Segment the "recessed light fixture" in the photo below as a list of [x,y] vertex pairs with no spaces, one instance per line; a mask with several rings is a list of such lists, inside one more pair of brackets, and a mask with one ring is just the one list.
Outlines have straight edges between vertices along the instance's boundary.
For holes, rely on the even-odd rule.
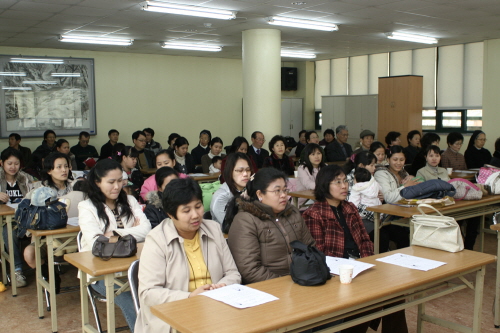
[[221,46],[199,44],[177,43],[171,42],[165,42],[160,44],[163,48],[172,49],[188,50],[199,51],[218,52],[222,50]]
[[392,33],[388,33],[386,34],[389,39],[403,40],[404,41],[415,42],[429,44],[436,44],[438,43],[438,39],[431,37],[424,36],[420,35],[409,34],[405,33],[393,32]]
[[268,17],[268,24],[292,27],[300,28],[317,30],[326,31],[337,31],[338,27],[336,24],[324,22],[308,20],[298,19],[278,16]]
[[63,64],[65,60],[60,59],[40,58],[11,58],[10,61],[12,63],[31,63],[50,64]]
[[293,2],[290,4],[295,5],[304,5],[307,3],[305,2]]
[[81,77],[81,73],[51,73],[51,76],[54,77]]
[[199,6],[177,4],[160,1],[146,1],[142,8],[142,9],[146,11],[150,11],[173,14],[193,16],[227,20],[236,19],[236,11],[223,10]]
[[0,72],[0,76],[26,76],[26,73],[24,72]]
[[57,81],[23,81],[23,84],[57,84]]
[[314,53],[310,52],[299,51],[285,50],[281,50],[281,57],[297,58],[312,59],[316,58],[316,56]]
[[33,89],[30,87],[2,87],[3,90],[16,90],[29,91]]
[[133,43],[134,39],[116,38],[100,37],[78,36],[62,35],[58,38],[61,42],[82,43],[97,44],[106,45],[129,46]]

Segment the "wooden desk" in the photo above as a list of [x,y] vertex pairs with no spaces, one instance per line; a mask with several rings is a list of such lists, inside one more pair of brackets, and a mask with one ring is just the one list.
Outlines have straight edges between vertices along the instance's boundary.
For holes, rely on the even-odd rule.
[[[7,266],[6,262],[8,261],[10,266],[10,277],[12,293],[13,298],[17,296],[17,281],[15,275],[15,267],[13,247],[12,220],[15,214],[15,210],[12,208],[4,204],[0,205],[0,217],[1,221],[0,226],[2,226],[2,237],[0,237],[0,256],[2,263],[2,280],[5,286],[8,284],[7,275]],[[7,230],[7,245],[8,251],[5,251],[5,246],[3,236],[3,227],[5,223]]]
[[[63,250],[75,240],[77,235],[80,230],[80,226],[74,226],[68,225],[64,228],[53,230],[29,230],[35,240],[36,272],[37,295],[38,303],[38,314],[40,319],[44,319],[44,297],[43,288],[47,289],[50,294],[52,332],[57,332],[57,308],[55,286],[54,257],[54,253]],[[41,247],[44,242],[47,244],[47,261],[49,273],[49,282],[43,279],[41,271]],[[55,248],[54,242],[57,238],[58,240],[65,239],[60,245]],[[45,240],[41,239],[45,236]]]
[[[498,262],[497,261],[496,274],[495,296],[494,307],[494,324],[495,328],[500,328],[500,266]],[[490,229],[496,232],[497,236],[497,257],[500,257],[500,224],[495,224],[490,226]]]
[[[80,294],[81,300],[82,332],[98,332],[95,328],[91,326],[89,320],[88,303],[87,286],[95,281],[104,279],[106,288],[107,333],[115,333],[115,306],[114,297],[124,291],[128,290],[128,282],[123,282],[114,278],[117,277],[126,276],[129,268],[133,261],[139,259],[143,247],[143,243],[138,243],[138,251],[136,255],[128,258],[113,258],[108,261],[104,261],[99,258],[92,255],[91,251],[67,254],[64,257],[66,261],[79,269],[80,275]],[[114,287],[115,283],[119,285],[119,289],[115,291]],[[87,275],[90,275],[88,281]]]
[[217,181],[220,175],[220,172],[216,173],[210,173],[205,175],[207,176],[201,176],[191,177],[191,178],[199,183],[209,182],[213,182]]
[[[485,265],[495,262],[496,256],[466,250],[456,253],[452,253],[415,246],[369,257],[360,260],[377,265],[360,274],[348,285],[342,285],[335,276],[323,286],[303,287],[296,284],[287,276],[253,284],[250,287],[269,293],[279,298],[279,300],[246,309],[238,309],[206,297],[200,296],[153,306],[150,311],[181,333],[194,333],[215,332],[219,333],[248,332],[300,332],[306,329],[370,310],[395,301],[406,299],[405,303],[366,315],[361,318],[340,324],[330,330],[334,332],[407,308],[418,305],[418,332],[422,332],[423,320],[457,330],[479,333],[481,329],[481,315]],[[473,286],[462,277],[470,272],[476,272],[475,294],[472,329],[443,319],[433,317],[425,313],[425,302]],[[427,272],[409,269],[376,261],[375,259],[387,256],[396,252],[446,262],[447,264]],[[448,284],[448,281],[458,277],[464,284]]]
[[155,174],[157,170],[157,168],[142,168],[144,169],[140,169],[140,171],[142,174],[147,176]]
[[300,208],[298,203],[298,199],[301,198],[313,200],[315,200],[314,190],[304,190],[303,191],[299,191],[291,192],[289,194],[293,199],[294,205],[298,208]]
[[[444,215],[453,217],[457,220],[480,216],[482,217],[481,221],[479,245],[482,253],[484,245],[484,215],[500,211],[500,195],[484,196],[481,200],[461,201],[457,201],[454,205],[438,208],[439,211]],[[408,226],[412,227],[408,220],[415,214],[421,214],[416,207],[404,207],[396,205],[385,204],[380,206],[367,207],[367,210],[374,212],[374,253],[378,253],[380,237],[380,214],[387,214],[401,217],[404,219],[388,222],[394,224]],[[432,209],[424,208],[425,214],[436,214]]]

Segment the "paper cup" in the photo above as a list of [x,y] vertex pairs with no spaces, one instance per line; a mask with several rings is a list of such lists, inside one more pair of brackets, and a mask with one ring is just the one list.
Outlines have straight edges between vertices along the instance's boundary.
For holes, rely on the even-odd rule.
[[298,176],[298,171],[294,171],[294,175],[296,179]]
[[451,175],[453,171],[453,168],[447,168],[447,171],[448,175]]
[[339,269],[340,275],[340,282],[343,284],[349,284],[352,282],[353,268],[355,268],[351,265],[340,265]]

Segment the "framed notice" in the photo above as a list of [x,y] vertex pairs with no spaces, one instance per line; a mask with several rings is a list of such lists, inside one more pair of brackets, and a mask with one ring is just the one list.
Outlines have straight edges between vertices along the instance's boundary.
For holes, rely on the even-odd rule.
[[12,133],[17,133],[24,137],[43,137],[43,133],[48,129],[54,130],[58,136],[68,136],[77,135],[82,131],[86,131],[92,134],[96,134],[95,88],[94,79],[94,60],[79,58],[62,58],[0,55],[0,137],[6,138]]

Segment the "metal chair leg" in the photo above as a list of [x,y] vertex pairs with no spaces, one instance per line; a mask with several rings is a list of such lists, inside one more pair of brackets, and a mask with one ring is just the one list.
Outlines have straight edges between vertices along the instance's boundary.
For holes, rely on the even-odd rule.
[[92,307],[94,314],[97,327],[99,332],[102,333],[104,333],[103,332],[96,305],[95,297],[91,289],[90,290],[91,286],[87,286],[87,290],[89,298],[91,302]]
[[[49,312],[51,311],[50,296],[49,292],[44,287],[44,291],[47,305],[47,311]],[[47,279],[43,279],[47,281]]]

